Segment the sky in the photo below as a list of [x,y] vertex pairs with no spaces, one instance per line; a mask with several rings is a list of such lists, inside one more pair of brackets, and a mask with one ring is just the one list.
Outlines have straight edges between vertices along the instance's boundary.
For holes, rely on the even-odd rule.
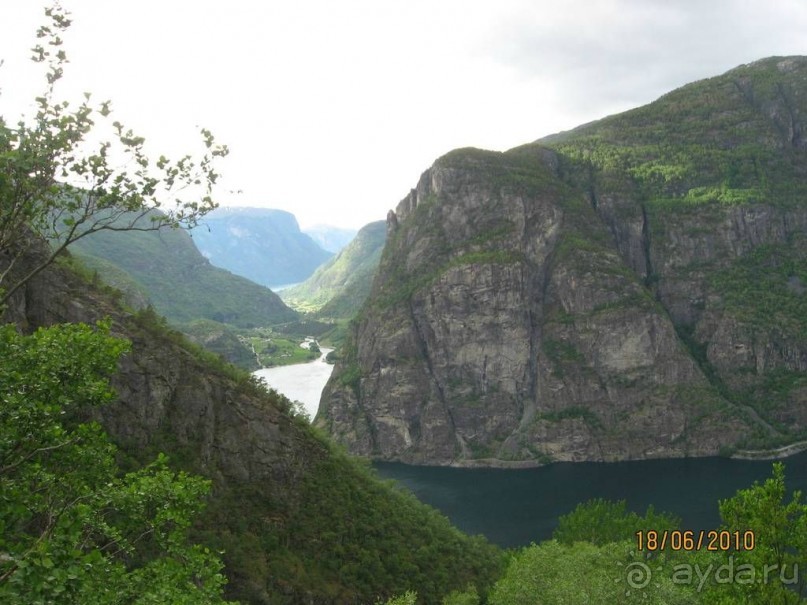
[[[807,4],[801,0],[550,0],[61,0],[74,20],[64,39],[69,61],[58,95],[78,103],[86,90],[98,101],[112,100],[113,116],[146,138],[149,153],[178,156],[199,149],[198,127],[208,128],[231,152],[219,167],[223,177],[215,195],[221,205],[278,208],[293,212],[303,227],[321,224],[355,228],[387,216],[435,159],[453,149],[466,146],[503,150],[650,102],[674,88],[767,56],[807,54]],[[37,0],[1,0],[0,17],[0,114],[11,123],[28,110],[44,86],[40,68],[28,60],[45,4]]]

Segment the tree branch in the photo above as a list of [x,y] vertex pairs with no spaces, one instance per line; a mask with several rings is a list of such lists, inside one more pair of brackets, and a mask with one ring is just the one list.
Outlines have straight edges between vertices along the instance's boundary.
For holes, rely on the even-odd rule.
[[26,462],[35,456],[42,453],[53,451],[78,442],[78,437],[74,438],[56,445],[38,448],[29,453],[28,455],[13,463],[0,468],[0,475],[5,474]]

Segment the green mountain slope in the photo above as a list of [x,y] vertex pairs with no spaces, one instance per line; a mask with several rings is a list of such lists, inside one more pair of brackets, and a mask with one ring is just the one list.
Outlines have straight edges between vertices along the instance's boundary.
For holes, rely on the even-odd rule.
[[286,306],[273,292],[246,279],[211,265],[199,252],[186,232],[181,230],[162,230],[147,232],[100,232],[79,240],[70,249],[91,268],[96,269],[104,279],[108,276],[112,285],[123,284],[122,277],[107,270],[110,263],[125,273],[148,294],[148,298],[158,312],[174,323],[183,323],[199,319],[207,319],[240,327],[264,326],[294,320],[298,315]]
[[200,224],[190,232],[198,248],[211,263],[264,286],[272,287],[301,282],[310,276],[316,268],[331,257],[332,253],[322,249],[311,237],[301,232],[293,214],[281,210],[257,208],[219,208],[206,216]]
[[364,226],[344,249],[320,267],[311,277],[301,284],[281,291],[280,296],[287,304],[299,310],[314,311],[320,317],[342,319],[348,319],[354,316],[370,292],[373,278],[378,265],[386,236],[386,221],[377,221]]
[[438,159],[396,209],[374,286],[323,396],[317,422],[352,451],[386,459],[470,465],[538,464],[553,460],[605,460],[706,455],[785,444],[807,438],[807,310],[805,260],[807,230],[807,57],[774,57],[675,90],[652,104],[502,153],[463,148]]

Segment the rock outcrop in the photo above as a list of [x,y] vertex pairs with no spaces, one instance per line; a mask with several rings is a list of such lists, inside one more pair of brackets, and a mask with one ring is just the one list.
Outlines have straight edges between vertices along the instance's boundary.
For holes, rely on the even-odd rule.
[[801,135],[807,113],[807,58],[774,58],[739,68],[721,77],[687,86],[648,106],[501,154],[464,148],[439,159],[389,217],[387,242],[373,289],[323,396],[317,423],[353,452],[383,459],[432,464],[526,465],[556,460],[610,460],[713,455],[741,447],[793,441],[807,431],[807,254],[807,157]]

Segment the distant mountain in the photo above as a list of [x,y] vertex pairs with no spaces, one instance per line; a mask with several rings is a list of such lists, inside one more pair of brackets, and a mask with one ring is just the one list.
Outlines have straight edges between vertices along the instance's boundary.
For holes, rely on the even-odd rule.
[[322,248],[308,235],[301,232],[297,221],[293,214],[282,210],[259,208],[220,208],[206,216],[202,223],[194,229],[191,234],[198,249],[212,264],[268,287],[274,287],[303,281],[311,275],[317,267],[333,255]]
[[386,228],[385,221],[377,221],[364,226],[350,243],[336,256],[324,264],[307,280],[301,284],[282,291],[279,296],[288,304],[300,310],[316,311],[318,316],[338,319],[353,317],[369,294],[375,272],[378,266],[386,237]]
[[351,242],[356,235],[357,229],[340,228],[327,225],[316,225],[303,229],[303,232],[308,235],[325,250],[335,254],[341,251],[345,246]]

